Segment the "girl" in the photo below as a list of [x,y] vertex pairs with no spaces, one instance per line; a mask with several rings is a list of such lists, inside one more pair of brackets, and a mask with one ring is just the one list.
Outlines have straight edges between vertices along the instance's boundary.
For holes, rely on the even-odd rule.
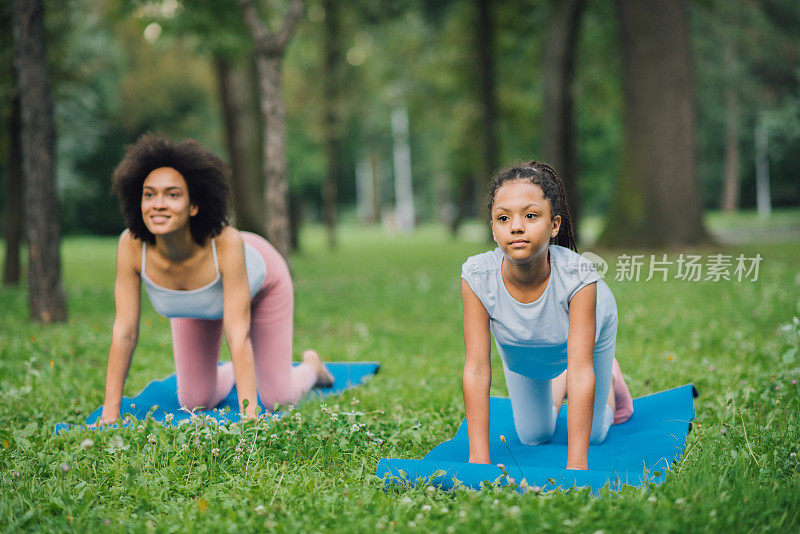
[[463,374],[463,390],[469,439],[470,463],[489,463],[490,331],[502,360],[517,434],[522,443],[534,445],[548,441],[554,432],[558,412],[565,398],[569,397],[567,469],[588,469],[588,445],[604,441],[610,425],[626,421],[632,414],[632,400],[614,357],[617,318],[616,303],[608,287],[595,271],[592,263],[577,254],[571,220],[561,179],[550,166],[539,162],[531,162],[513,167],[496,175],[490,185],[488,205],[491,217],[491,229],[498,248],[469,258],[462,266],[463,324],[466,356]]
[[[292,368],[293,286],[285,260],[266,240],[254,234],[239,231],[228,225],[228,169],[224,162],[192,139],[176,143],[148,133],[131,146],[113,174],[113,190],[118,196],[127,228],[119,238],[115,290],[116,313],[107,368],[106,391],[101,423],[109,423],[118,419],[123,386],[137,341],[140,312],[140,288],[142,281],[155,310],[171,320],[179,403],[189,409],[213,407],[225,398],[236,383],[241,410],[247,418],[256,416],[257,392],[265,406],[272,409],[276,403],[293,403],[315,385],[328,386],[334,380],[315,351],[306,351],[301,365]],[[218,367],[220,342],[223,329],[230,349],[232,362]]]

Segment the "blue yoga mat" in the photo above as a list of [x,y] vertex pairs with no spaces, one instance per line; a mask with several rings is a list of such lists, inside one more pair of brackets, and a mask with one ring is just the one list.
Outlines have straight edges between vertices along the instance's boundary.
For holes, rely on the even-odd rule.
[[[153,418],[164,423],[167,414],[172,414],[172,424],[177,424],[190,418],[190,414],[180,408],[177,396],[176,374],[172,374],[163,379],[151,381],[139,394],[133,397],[123,397],[119,414],[124,415],[130,413],[137,419],[144,419],[152,411]],[[326,362],[326,366],[335,379],[333,386],[328,388],[314,388],[306,398],[323,398],[331,395],[335,395],[364,383],[379,370],[380,364],[376,362]],[[214,409],[200,412],[222,422],[239,420],[237,391],[235,386],[225,399]],[[91,413],[84,422],[88,425],[95,423],[102,413],[102,406]],[[55,434],[70,430],[73,426],[66,423],[57,423],[54,428]],[[264,405],[259,402],[263,412]]]
[[[567,409],[560,410],[553,438],[546,444],[531,446],[522,445],[516,434],[509,399],[492,397],[490,401],[490,451],[492,464],[470,464],[466,420],[462,422],[454,438],[435,447],[422,460],[385,458],[380,460],[376,474],[388,483],[415,484],[422,480],[449,490],[458,482],[478,490],[484,481],[509,484],[498,464],[504,464],[509,477],[519,484],[524,477],[530,487],[538,486],[543,490],[589,487],[596,493],[607,484],[614,491],[625,485],[639,486],[648,481],[658,484],[663,482],[671,465],[683,452],[694,415],[693,399],[697,394],[693,384],[634,399],[634,414],[627,422],[611,427],[603,444],[590,446],[588,455],[589,471],[565,470],[567,455]],[[500,435],[505,436],[506,444],[502,442]]]

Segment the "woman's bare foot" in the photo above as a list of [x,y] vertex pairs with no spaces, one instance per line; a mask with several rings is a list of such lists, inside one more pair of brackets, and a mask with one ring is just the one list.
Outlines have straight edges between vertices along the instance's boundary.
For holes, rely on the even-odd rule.
[[313,350],[306,350],[303,354],[303,362],[311,366],[316,372],[316,377],[315,387],[331,387],[334,382],[334,377],[328,370],[324,364],[319,354]]

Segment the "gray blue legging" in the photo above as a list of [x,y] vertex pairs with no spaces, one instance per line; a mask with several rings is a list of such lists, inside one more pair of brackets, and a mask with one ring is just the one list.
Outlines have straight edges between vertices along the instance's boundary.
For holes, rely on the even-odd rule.
[[[533,379],[510,370],[504,360],[503,367],[517,433],[521,443],[532,445],[544,443],[550,440],[554,432],[558,411],[553,404],[551,379]],[[596,341],[593,362],[595,377],[595,394],[590,443],[595,444],[603,442],[614,419],[614,413],[608,403],[609,390],[611,386],[612,366],[614,358],[617,327],[617,318],[615,313],[602,327],[599,337]]]

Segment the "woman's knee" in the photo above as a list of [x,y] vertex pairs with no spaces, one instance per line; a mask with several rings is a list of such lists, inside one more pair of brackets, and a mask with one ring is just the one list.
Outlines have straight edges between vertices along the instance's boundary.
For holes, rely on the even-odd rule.
[[178,400],[181,407],[191,411],[191,410],[202,409],[210,409],[214,407],[210,405],[213,401],[213,391],[204,392],[202,391],[187,391],[179,388],[178,393]]

